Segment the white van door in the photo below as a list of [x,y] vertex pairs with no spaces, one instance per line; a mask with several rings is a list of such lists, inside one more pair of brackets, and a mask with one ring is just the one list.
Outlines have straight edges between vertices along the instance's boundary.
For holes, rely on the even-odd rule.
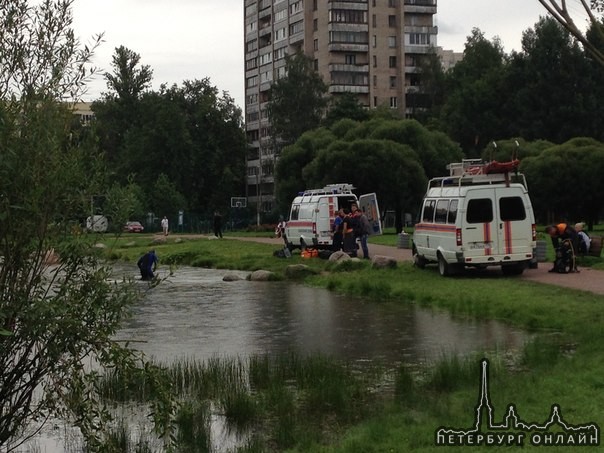
[[319,244],[327,245],[331,244],[331,227],[336,215],[336,196],[326,196],[320,198],[316,215],[316,233]]
[[369,194],[364,194],[359,197],[359,208],[364,212],[368,219],[371,227],[371,235],[382,235],[382,226],[380,218],[380,213],[376,195],[374,192]]
[[532,214],[525,204],[526,196],[520,187],[508,187],[504,188],[469,189],[466,195],[467,199],[462,238],[463,244],[466,250],[464,254],[466,258],[474,256],[478,257],[500,255],[526,254],[532,252]]

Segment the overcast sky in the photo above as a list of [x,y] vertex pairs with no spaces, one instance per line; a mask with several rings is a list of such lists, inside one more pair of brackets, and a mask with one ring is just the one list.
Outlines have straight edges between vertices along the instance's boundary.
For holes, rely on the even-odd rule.
[[[104,32],[104,44],[97,50],[94,62],[96,66],[106,71],[110,70],[111,57],[116,47],[123,45],[140,54],[142,63],[150,66],[153,71],[153,88],[157,89],[163,83],[180,85],[184,80],[201,79],[209,76],[212,85],[230,94],[242,108],[244,95],[243,46],[243,0],[76,0],[74,4],[74,26],[82,42],[87,44],[93,34]],[[436,23],[439,29],[438,46],[462,52],[467,38],[474,27],[480,28],[488,39],[497,36],[501,38],[505,51],[519,50],[522,32],[532,27],[546,11],[537,0],[438,0]],[[95,99],[107,88],[101,77],[91,83],[87,100]]]

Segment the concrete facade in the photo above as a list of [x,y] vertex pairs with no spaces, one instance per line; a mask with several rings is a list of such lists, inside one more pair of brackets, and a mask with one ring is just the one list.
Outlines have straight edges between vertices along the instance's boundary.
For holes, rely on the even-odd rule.
[[247,157],[247,194],[250,204],[259,204],[259,212],[268,212],[273,208],[274,176],[274,165],[280,150],[275,148],[266,111],[270,87],[273,81],[285,75],[285,55],[302,51],[315,60],[315,67],[329,87],[329,93],[334,96],[346,92],[356,93],[362,105],[371,108],[384,105],[397,110],[403,115],[410,116],[414,107],[412,99],[420,84],[419,68],[423,57],[436,45],[437,28],[433,19],[437,9],[437,0],[244,0],[245,74],[245,120],[249,149]]

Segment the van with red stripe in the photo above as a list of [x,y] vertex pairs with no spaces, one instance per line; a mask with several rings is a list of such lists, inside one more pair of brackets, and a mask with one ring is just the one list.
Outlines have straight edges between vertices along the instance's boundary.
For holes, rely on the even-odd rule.
[[350,183],[329,184],[323,188],[306,190],[295,197],[291,205],[289,218],[286,224],[284,238],[289,249],[312,247],[320,249],[328,249],[332,247],[333,240],[332,235],[332,226],[340,208],[349,209],[354,202],[366,215],[371,226],[372,234],[381,234],[382,230],[376,194],[374,193],[362,195],[358,197],[351,191],[355,189]]
[[533,251],[536,246],[536,228],[533,211],[524,176],[517,172],[517,161],[512,165],[494,162],[486,163],[476,160],[464,160],[462,163],[449,164],[450,176],[431,179],[423,201],[419,222],[415,226],[413,237],[413,255],[415,266],[422,268],[429,263],[437,263],[440,275],[453,274],[467,267],[500,266],[505,275],[520,275],[533,259]]

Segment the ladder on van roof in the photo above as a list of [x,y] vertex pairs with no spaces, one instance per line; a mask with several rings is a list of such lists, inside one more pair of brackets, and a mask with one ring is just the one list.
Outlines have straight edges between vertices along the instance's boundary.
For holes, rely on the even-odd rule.
[[463,159],[462,162],[452,163],[446,166],[450,172],[450,176],[432,178],[428,184],[428,188],[460,186],[483,185],[504,184],[508,187],[510,183],[520,183],[527,189],[525,176],[517,171],[519,161],[516,160],[508,162],[485,162],[480,159]]
[[352,192],[355,188],[352,184],[346,183],[341,183],[337,184],[330,184],[320,189],[310,189],[299,193],[299,196],[316,195],[322,195],[345,194],[352,194]]

